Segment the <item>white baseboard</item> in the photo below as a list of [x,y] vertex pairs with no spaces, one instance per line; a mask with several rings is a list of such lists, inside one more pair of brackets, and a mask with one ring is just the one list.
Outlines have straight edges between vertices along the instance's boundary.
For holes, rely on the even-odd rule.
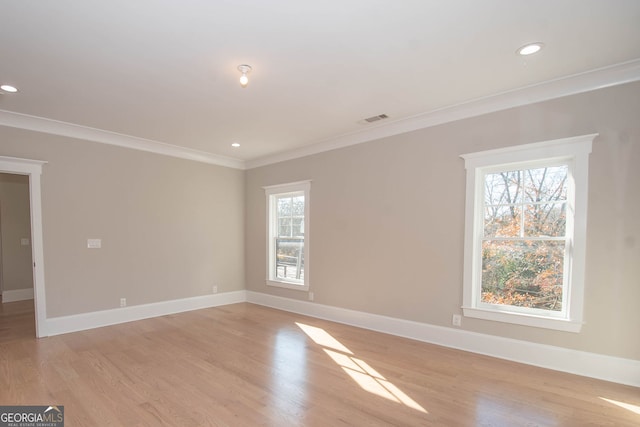
[[177,313],[206,308],[244,302],[246,301],[246,290],[238,291],[180,299],[114,309],[46,319],[46,335],[50,336],[90,329]]
[[34,291],[32,287],[27,289],[9,290],[4,290],[2,293],[2,302],[5,303],[34,299]]
[[[188,311],[237,303],[248,302],[309,316],[337,322],[425,342],[564,372],[640,387],[640,361],[609,356],[483,334],[400,319],[347,309],[242,290],[238,291],[182,299],[46,319],[46,335],[51,336]],[[4,291],[3,300],[6,293],[16,291]]]
[[483,334],[378,315],[331,306],[286,298],[246,290],[247,302],[332,321],[448,347],[555,370],[633,386],[640,387],[640,361],[609,356]]

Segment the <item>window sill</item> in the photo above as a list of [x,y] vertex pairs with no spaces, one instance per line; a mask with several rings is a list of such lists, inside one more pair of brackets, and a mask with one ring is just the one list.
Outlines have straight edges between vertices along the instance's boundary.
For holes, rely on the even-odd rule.
[[310,289],[309,288],[308,284],[303,284],[291,282],[277,281],[267,279],[266,282],[267,286],[270,286],[283,288],[296,290],[301,291],[307,291]]
[[566,332],[579,333],[581,330],[583,322],[525,314],[519,313],[499,312],[491,310],[468,307],[462,307],[464,316],[481,319],[533,327],[557,330]]

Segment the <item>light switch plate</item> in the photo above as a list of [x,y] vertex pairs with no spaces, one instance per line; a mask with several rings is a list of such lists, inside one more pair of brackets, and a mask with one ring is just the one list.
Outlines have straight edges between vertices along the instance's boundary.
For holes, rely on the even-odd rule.
[[101,248],[101,239],[87,239],[87,248],[92,249],[97,249]]
[[21,238],[21,245],[24,246],[28,246],[29,244],[29,238]]

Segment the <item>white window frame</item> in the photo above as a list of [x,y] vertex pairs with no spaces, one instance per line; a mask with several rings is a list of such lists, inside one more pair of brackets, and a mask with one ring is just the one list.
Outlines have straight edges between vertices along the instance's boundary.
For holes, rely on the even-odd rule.
[[[587,135],[466,154],[462,155],[467,172],[466,187],[463,304],[462,308],[464,316],[481,319],[579,333],[583,323],[588,185],[588,163],[593,141],[598,134]],[[505,170],[538,166],[542,161],[551,166],[560,163],[569,165],[569,173],[567,201],[567,249],[565,253],[565,283],[562,313],[552,312],[544,310],[481,303],[482,254],[481,247],[484,228],[484,176],[488,173]]]
[[[310,191],[311,181],[301,181],[290,183],[263,187],[266,195],[267,217],[267,263],[266,274],[267,272],[266,284],[270,286],[292,289],[303,291],[309,291],[309,271],[310,259],[309,255],[310,229]],[[304,278],[302,282],[292,281],[276,278],[275,251],[274,239],[277,234],[278,226],[275,219],[277,218],[277,209],[275,201],[277,197],[293,193],[299,193],[304,192],[304,246],[303,250],[304,264]]]

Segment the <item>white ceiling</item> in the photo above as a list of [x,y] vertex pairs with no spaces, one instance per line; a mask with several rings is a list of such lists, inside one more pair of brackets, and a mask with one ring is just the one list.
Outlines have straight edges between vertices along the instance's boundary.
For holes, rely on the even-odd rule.
[[[3,0],[0,6],[0,82],[18,86],[20,93],[0,95],[0,110],[66,122],[251,162],[321,143],[330,145],[336,139],[464,102],[584,72],[640,59],[640,0],[318,0],[115,0],[103,1],[69,0],[41,1]],[[521,57],[514,53],[519,46],[536,41],[545,42],[545,48],[535,56]],[[249,64],[253,67],[248,88],[240,88],[238,64]],[[384,113],[390,116],[386,123],[362,124],[364,118]],[[231,142],[240,142],[241,148],[231,148]]]

